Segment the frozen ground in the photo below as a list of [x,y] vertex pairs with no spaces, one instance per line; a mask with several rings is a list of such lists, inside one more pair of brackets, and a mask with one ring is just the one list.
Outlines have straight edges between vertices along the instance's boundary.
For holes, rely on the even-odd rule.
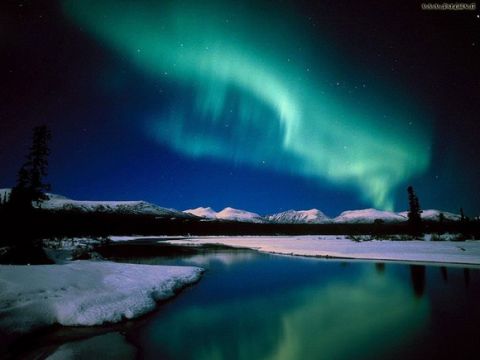
[[378,240],[355,242],[343,236],[277,236],[273,237],[267,236],[253,236],[249,237],[195,237],[178,240],[168,240],[170,244],[184,245],[221,244],[234,247],[242,247],[255,249],[266,252],[291,255],[332,257],[362,259],[422,262],[430,262],[464,264],[480,265],[480,241],[423,241],[419,240],[405,241]]
[[97,325],[109,322],[115,322],[136,317],[154,309],[156,301],[168,298],[174,295],[176,290],[199,279],[202,269],[197,267],[157,266],[87,261],[77,261],[62,265],[46,265],[26,266],[0,265],[0,333],[22,333],[39,327],[58,323],[62,325]]

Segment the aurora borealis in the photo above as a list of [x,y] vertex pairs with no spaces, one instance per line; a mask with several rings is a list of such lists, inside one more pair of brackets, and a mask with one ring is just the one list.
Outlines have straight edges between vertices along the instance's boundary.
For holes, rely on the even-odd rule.
[[[55,2],[56,27],[74,33],[75,45],[67,41],[60,43],[52,40],[48,48],[62,58],[63,47],[70,47],[68,61],[77,64],[68,86],[75,88],[84,81],[84,73],[94,88],[107,93],[107,102],[104,94],[92,100],[92,91],[78,90],[83,101],[75,115],[85,112],[89,117],[106,119],[103,124],[76,119],[74,128],[88,129],[94,127],[113,134],[110,157],[147,156],[148,168],[165,168],[170,180],[168,188],[175,187],[175,176],[194,177],[185,164],[204,164],[205,177],[201,186],[208,186],[208,177],[216,184],[231,183],[238,194],[228,199],[232,185],[221,189],[222,200],[209,198],[211,190],[199,195],[188,204],[188,195],[199,183],[182,181],[182,198],[179,205],[170,197],[168,206],[177,207],[209,206],[216,203],[260,211],[278,211],[279,201],[269,206],[269,200],[264,198],[265,205],[234,203],[252,182],[245,183],[225,176],[225,172],[250,173],[255,177],[264,177],[259,183],[263,188],[270,177],[279,183],[270,197],[281,198],[289,189],[287,182],[308,183],[309,191],[317,191],[326,202],[315,206],[323,210],[363,206],[392,210],[405,206],[397,200],[407,185],[425,177],[437,180],[442,170],[460,165],[450,155],[448,164],[439,162],[439,137],[448,136],[445,125],[439,126],[438,112],[427,99],[417,96],[422,91],[430,97],[427,78],[420,80],[419,90],[412,90],[413,82],[394,74],[387,74],[376,59],[370,63],[349,53],[343,28],[361,26],[362,21],[353,19],[348,25],[339,14],[347,5],[340,5],[337,14],[331,2],[318,2],[318,7],[301,2],[206,0],[160,1],[66,0]],[[355,43],[355,33],[351,32],[353,54],[358,47],[381,49],[389,35],[378,30],[370,39],[379,45]],[[407,43],[403,43],[405,54],[389,60],[386,67],[394,69],[401,58],[412,63],[423,61],[410,56]],[[143,193],[138,190],[131,194],[124,189],[119,196],[140,196],[156,200],[152,185]],[[427,204],[433,207],[474,205],[454,205],[442,200],[438,205],[432,202],[440,196],[426,195]],[[293,194],[286,196],[284,209],[301,206]],[[162,165],[148,160],[156,151],[162,158]],[[475,184],[477,174],[470,174],[468,190]],[[340,205],[329,205],[335,198],[332,193],[339,194]],[[429,180],[419,185],[421,190],[432,188]],[[375,10],[367,26],[375,29]],[[69,126],[58,120],[61,129],[68,132]],[[141,156],[141,145],[145,144],[145,153]],[[378,57],[379,51],[372,51],[372,57]],[[135,164],[130,170],[140,172]],[[349,204],[350,194],[356,194]]]
[[[366,105],[358,102],[344,101],[328,94],[323,73],[329,73],[329,65],[299,53],[298,48],[305,49],[314,46],[314,40],[302,35],[288,19],[288,14],[272,14],[272,18],[263,18],[252,9],[236,12],[230,20],[230,15],[236,1],[179,1],[152,3],[143,2],[88,1],[69,1],[65,11],[95,36],[126,56],[136,65],[155,76],[172,78],[186,88],[192,88],[193,98],[181,96],[172,114],[160,114],[149,126],[158,140],[178,151],[190,156],[209,157],[252,164],[266,163],[275,169],[343,184],[354,184],[375,207],[393,209],[392,190],[400,183],[424,170],[429,163],[428,137],[417,129],[413,130],[407,125],[418,116],[414,110],[397,109],[386,100]],[[394,114],[386,125],[382,116],[386,109]],[[259,27],[263,33],[258,36]],[[373,98],[381,97],[374,93]]]

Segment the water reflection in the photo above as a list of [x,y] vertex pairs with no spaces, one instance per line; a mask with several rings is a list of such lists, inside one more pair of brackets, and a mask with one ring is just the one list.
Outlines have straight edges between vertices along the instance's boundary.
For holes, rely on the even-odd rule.
[[414,290],[414,293],[417,298],[421,298],[423,296],[425,289],[425,266],[423,265],[410,265],[410,272],[413,290]]
[[370,358],[379,356],[393,346],[398,346],[413,336],[424,326],[428,311],[428,304],[424,302],[415,302],[409,294],[408,289],[387,277],[374,276],[367,272],[354,283],[339,281],[330,283],[326,288],[308,288],[302,295],[303,302],[297,307],[290,309],[282,315],[283,335],[268,359],[301,359],[316,358],[335,359]]
[[[237,253],[233,252],[216,252],[200,254],[195,255],[183,258],[184,262],[189,264],[190,266],[194,265],[202,267],[210,267],[214,263],[219,263],[226,266],[230,266],[238,262],[242,262],[247,261],[251,259],[255,256],[253,252],[247,251]],[[177,263],[178,263],[178,260],[173,260]]]
[[440,268],[441,276],[443,280],[444,283],[448,283],[448,271],[446,266],[441,266]]
[[153,265],[159,264],[168,265],[201,266],[199,267],[209,268],[216,265],[230,266],[236,263],[247,261],[255,256],[255,252],[250,250],[246,250],[230,251],[226,250],[214,251],[210,250],[204,251],[197,250],[198,253],[186,255],[178,255],[178,254],[160,257],[156,256],[150,257],[131,257],[115,258],[116,261]]
[[[250,277],[246,283],[240,266],[229,268],[228,278],[211,273],[211,277],[202,279],[198,286],[191,289],[188,300],[183,304],[175,302],[144,329],[137,340],[145,351],[143,355],[147,358],[220,359],[296,359],[320,358],[331,359],[371,357],[380,354],[414,336],[425,325],[428,312],[428,302],[414,300],[406,283],[400,282],[392,275],[378,276],[369,263],[351,264],[346,268],[332,263],[315,266],[306,261],[279,258],[273,261],[260,261],[258,277]],[[227,282],[232,282],[245,290],[234,296],[206,301],[199,294],[196,302],[194,292],[201,293],[200,285],[206,286],[210,292],[230,286]],[[272,267],[286,270],[278,275],[277,284],[264,291],[249,292],[246,288],[254,286]],[[306,281],[294,278],[307,270],[310,278]],[[249,268],[255,267],[255,260],[249,258]],[[323,275],[334,270],[335,274]]]
[[385,263],[375,263],[375,269],[378,274],[383,274],[385,271]]
[[463,273],[464,277],[465,287],[467,287],[468,289],[470,282],[470,269],[468,268],[464,268]]

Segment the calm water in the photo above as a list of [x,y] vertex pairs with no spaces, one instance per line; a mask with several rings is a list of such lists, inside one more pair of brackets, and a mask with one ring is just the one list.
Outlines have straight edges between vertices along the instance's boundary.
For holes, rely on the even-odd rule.
[[348,262],[268,255],[249,251],[215,251],[175,259],[155,258],[136,260],[141,263],[195,265],[205,267],[207,271],[199,283],[187,289],[172,301],[165,304],[143,324],[127,332],[127,339],[138,347],[142,358],[154,359],[331,359],[478,358],[480,339],[480,271],[455,267],[418,266],[364,262]]

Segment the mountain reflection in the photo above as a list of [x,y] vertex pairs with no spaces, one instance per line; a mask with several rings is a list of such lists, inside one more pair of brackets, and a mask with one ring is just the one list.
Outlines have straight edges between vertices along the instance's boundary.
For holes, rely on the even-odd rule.
[[[428,302],[418,302],[411,294],[405,283],[396,281],[395,277],[383,273],[384,266],[372,268],[370,264],[357,264],[349,266],[349,271],[340,271],[337,276],[316,279],[313,284],[294,285],[256,296],[227,298],[219,302],[199,305],[194,303],[175,312],[167,312],[157,318],[147,329],[149,342],[147,348],[153,352],[144,355],[153,358],[160,353],[166,358],[172,358],[181,351],[186,359],[260,359],[355,358],[360,354],[376,355],[382,353],[392,346],[399,346],[418,332],[425,323],[428,311]],[[379,267],[384,276],[377,276]],[[231,272],[229,281],[235,278]]]

